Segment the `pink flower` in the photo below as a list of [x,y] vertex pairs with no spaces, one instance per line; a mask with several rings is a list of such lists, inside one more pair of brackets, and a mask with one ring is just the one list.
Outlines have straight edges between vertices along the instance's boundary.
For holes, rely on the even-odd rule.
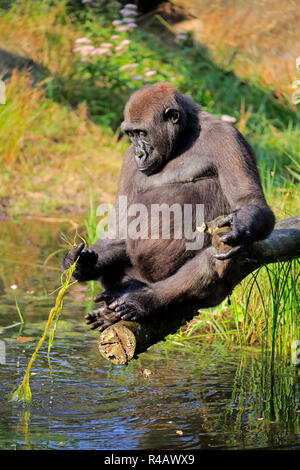
[[78,44],[91,44],[91,40],[85,37],[81,37],[83,38],[79,38],[75,40],[75,43]]
[[129,40],[125,40],[127,39],[123,40],[120,44],[122,46],[126,46],[130,44],[132,42]]
[[138,7],[134,4],[130,3],[127,4],[123,7],[126,9],[132,9],[136,10],[137,8]]
[[236,122],[236,118],[228,115],[222,115],[221,120],[226,121],[224,122],[234,123]]
[[111,38],[111,39],[116,40],[114,39],[119,39],[120,37],[121,36],[114,34],[116,35],[112,35]]
[[94,46],[91,46],[87,45],[80,48],[81,55],[85,57],[85,56],[92,55],[95,49]]
[[134,80],[139,81],[137,80],[142,80],[143,77],[139,75],[131,78],[133,79],[131,80]]
[[137,12],[133,10],[128,10],[124,8],[125,9],[120,10],[121,13],[123,17],[134,16],[138,13]]
[[128,24],[128,28],[130,29],[138,27],[137,26],[137,24],[133,22],[132,22]]
[[118,69],[121,71],[122,71],[133,68],[135,68],[139,65],[136,63],[132,63],[134,64],[125,64]]
[[105,43],[101,43],[100,46],[104,48],[108,48],[107,49],[112,47],[112,45],[113,44],[109,43],[103,42]]
[[147,71],[145,75],[148,77],[156,75],[157,71],[153,70],[149,70],[151,71]]
[[123,71],[130,68],[130,64],[125,64],[118,69],[121,71]]
[[125,27],[125,25],[121,25],[117,27],[117,30],[120,32],[125,32],[129,30],[127,29],[130,29],[127,24]]
[[102,47],[94,49],[94,51],[90,54],[94,55],[99,56],[107,54],[110,51],[106,48],[100,48]]
[[300,57],[296,58],[296,68],[299,69],[300,69]]
[[114,20],[113,22],[112,20],[112,25],[115,26],[121,25],[122,23],[122,21],[120,20]]

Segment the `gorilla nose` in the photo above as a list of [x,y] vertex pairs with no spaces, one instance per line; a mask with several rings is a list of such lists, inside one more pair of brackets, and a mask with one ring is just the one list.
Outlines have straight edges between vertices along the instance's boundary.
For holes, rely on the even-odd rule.
[[147,156],[146,152],[142,151],[139,151],[138,153],[137,151],[135,155],[137,160],[144,160]]

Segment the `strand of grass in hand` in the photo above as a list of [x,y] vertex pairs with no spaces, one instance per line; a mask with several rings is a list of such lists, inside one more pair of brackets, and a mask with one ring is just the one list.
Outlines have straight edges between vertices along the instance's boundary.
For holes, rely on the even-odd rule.
[[51,370],[50,362],[49,357],[50,350],[53,342],[54,336],[58,319],[62,309],[63,303],[63,299],[65,295],[68,291],[70,287],[79,281],[71,281],[72,275],[76,266],[77,259],[71,266],[62,274],[67,276],[60,289],[56,299],[55,306],[51,309],[43,334],[40,339],[36,348],[29,361],[25,375],[20,385],[10,396],[10,401],[16,401],[31,402],[32,398],[32,395],[29,383],[30,370],[37,356],[39,350],[43,344],[46,338],[47,334],[53,323],[55,321],[53,328],[49,335],[48,352],[48,358],[50,369]]

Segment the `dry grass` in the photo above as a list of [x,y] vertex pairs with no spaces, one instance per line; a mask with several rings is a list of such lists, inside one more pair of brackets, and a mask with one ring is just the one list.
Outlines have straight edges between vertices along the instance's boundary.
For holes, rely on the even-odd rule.
[[[102,202],[113,202],[123,155],[127,145],[125,140],[118,141],[118,136],[103,130],[89,119],[85,103],[81,102],[77,109],[72,108],[67,104],[57,103],[47,98],[45,88],[42,83],[33,88],[28,75],[14,72],[11,80],[7,85],[7,103],[0,108],[0,213],[10,216],[17,215],[57,214],[62,212],[78,214],[87,212],[89,186],[93,189],[95,204]],[[0,46],[9,51],[30,58],[47,69],[47,80],[51,82],[51,77],[61,77],[70,75],[70,65],[74,57],[72,50],[75,41],[81,34],[71,22],[63,4],[58,3],[46,12],[41,21],[41,11],[38,15],[30,2],[21,0],[9,13],[0,19]]]
[[273,88],[279,100],[286,96],[290,100],[291,92],[291,84],[295,78],[296,73],[295,66],[295,60],[300,54],[300,40],[299,31],[300,15],[299,2],[295,0],[289,0],[285,2],[278,0],[253,0],[249,2],[238,0],[230,0],[225,2],[221,0],[196,0],[172,0],[177,5],[182,6],[189,12],[195,15],[201,23],[198,27],[196,33],[197,39],[203,44],[209,48],[215,58],[223,57],[223,64],[230,66],[234,63],[235,72],[244,77],[248,76],[252,78],[256,75],[260,83]]
[[39,118],[40,111],[39,104],[42,93],[40,88],[32,89],[27,76],[20,76],[14,71],[9,86],[7,86],[6,99],[6,104],[0,108],[0,152],[1,158],[4,162],[13,164],[19,156],[23,155],[19,152],[24,144],[24,137],[29,131],[35,120]]
[[50,9],[45,6],[47,9],[42,17],[39,11],[38,16],[27,0],[21,0],[11,9],[11,13],[0,19],[0,47],[6,50],[22,56],[29,57],[38,63],[46,67],[52,75],[61,75],[68,72],[72,56],[72,49],[74,46],[74,38],[78,37],[78,31],[71,22],[66,12],[63,2],[55,2],[54,6]]
[[0,115],[0,168],[0,197],[7,197],[7,188],[9,184],[10,192],[6,210],[9,215],[30,215],[63,212],[79,213],[87,212],[89,186],[93,188],[95,203],[111,202],[115,193],[123,154],[127,145],[125,139],[118,141],[118,135],[109,135],[89,120],[84,101],[75,111],[45,98],[45,91],[41,87],[31,88],[29,78],[23,74],[19,74],[15,72],[7,88],[7,102]]

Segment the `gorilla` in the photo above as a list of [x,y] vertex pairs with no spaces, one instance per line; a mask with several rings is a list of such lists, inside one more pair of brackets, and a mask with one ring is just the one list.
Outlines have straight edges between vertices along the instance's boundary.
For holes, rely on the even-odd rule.
[[[128,135],[131,142],[123,161],[115,207],[118,216],[114,236],[104,235],[88,250],[82,243],[68,252],[62,261],[62,270],[66,269],[77,259],[73,277],[79,281],[98,280],[105,291],[93,300],[101,305],[84,317],[92,329],[97,328],[101,331],[120,320],[143,321],[168,313],[172,309],[192,305],[195,310],[218,305],[232,292],[233,284],[229,276],[224,276],[224,267],[232,265],[243,249],[249,247],[253,242],[266,238],[274,228],[275,218],[264,197],[253,149],[235,127],[202,110],[191,98],[181,94],[169,83],[159,83],[142,88],[133,93],[126,105],[121,130]],[[120,224],[132,222],[133,213],[121,211],[119,203],[125,196],[128,206],[138,208],[163,207],[192,207],[191,215],[193,231],[202,222],[197,219],[196,205],[203,207],[204,221],[210,221],[221,215],[225,216],[219,223],[219,227],[228,227],[227,233],[220,240],[231,247],[227,252],[218,252],[211,244],[211,238],[206,234],[200,245],[188,250],[189,235],[178,236],[183,221],[176,222],[174,210],[170,213],[171,236],[162,236],[162,213],[143,215],[139,220],[143,227],[138,235],[120,234]],[[149,225],[156,229],[155,236],[149,236]]]

